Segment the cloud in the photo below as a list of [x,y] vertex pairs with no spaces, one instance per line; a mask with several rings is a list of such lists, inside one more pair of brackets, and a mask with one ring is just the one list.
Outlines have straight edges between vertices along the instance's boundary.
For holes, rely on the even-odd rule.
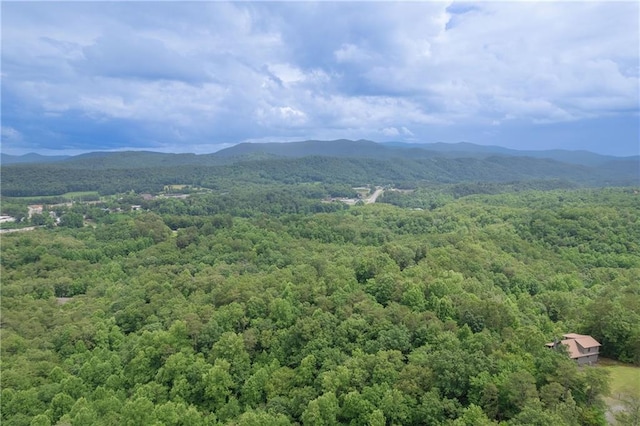
[[10,147],[14,147],[20,144],[23,140],[23,135],[17,130],[11,127],[7,126],[1,126],[1,141],[3,147],[9,146]]
[[302,111],[294,107],[288,106],[275,106],[267,105],[256,109],[255,116],[258,124],[265,128],[283,128],[281,127],[291,128],[303,125],[307,122],[307,115]]
[[[631,124],[638,121],[639,66],[638,4],[634,2],[366,2],[267,2],[177,2],[51,3],[9,2],[2,5],[2,124],[23,136],[14,144],[44,149],[85,146],[90,149],[113,149],[116,145],[163,149],[179,146],[198,148],[249,140],[283,140],[331,137],[393,138],[410,141],[478,141],[484,131],[500,138],[499,127],[529,129],[559,123],[578,126],[585,120],[619,119]],[[637,149],[637,134],[624,133],[618,138],[628,149]],[[571,134],[563,131],[556,141],[566,140]]]
[[209,77],[203,68],[203,63],[194,58],[168,48],[161,40],[138,35],[129,31],[125,33],[120,31],[115,34],[106,34],[101,36],[92,44],[82,49],[82,58],[73,63],[78,72],[94,76],[128,79],[157,80],[173,80],[194,83],[205,81]]
[[[592,110],[590,103],[582,103],[578,100],[598,97],[605,93],[624,96],[626,107],[637,108],[638,70],[632,71],[631,63],[637,63],[638,29],[638,4],[584,3],[499,3],[482,3],[475,10],[465,13],[454,28],[446,33],[438,47],[442,49],[438,54],[442,64],[450,73],[451,78],[465,82],[477,96],[493,102],[498,114],[509,112],[510,105],[499,102],[503,97],[516,97],[524,104],[547,105],[547,119],[562,121],[585,115],[596,115],[610,111]],[[533,108],[532,120],[538,120],[545,109]],[[481,103],[481,113],[487,113],[487,103]],[[558,114],[562,108],[567,114]]]
[[387,127],[381,130],[381,133],[385,136],[389,137],[406,136],[414,136],[413,132],[412,132],[408,129],[403,126],[399,128],[393,127]]
[[372,59],[371,55],[359,47],[355,45],[347,43],[342,45],[339,49],[334,52],[335,57],[337,62],[340,63],[346,62],[361,63],[367,62]]
[[288,63],[276,63],[268,66],[269,70],[278,78],[278,80],[286,84],[288,84],[305,81],[307,77],[303,71],[296,67]]

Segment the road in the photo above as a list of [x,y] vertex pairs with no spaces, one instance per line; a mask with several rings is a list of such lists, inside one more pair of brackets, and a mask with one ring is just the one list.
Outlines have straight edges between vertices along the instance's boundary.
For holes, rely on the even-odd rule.
[[13,229],[4,229],[0,230],[0,233],[5,233],[22,232],[31,231],[36,229],[39,227],[34,226],[33,227],[29,227]]
[[378,197],[383,193],[383,189],[381,188],[376,188],[376,189],[372,195],[365,201],[366,204],[370,204],[375,203]]

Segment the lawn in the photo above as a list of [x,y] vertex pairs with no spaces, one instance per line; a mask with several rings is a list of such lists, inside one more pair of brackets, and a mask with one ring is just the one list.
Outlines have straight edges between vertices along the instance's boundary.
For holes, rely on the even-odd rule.
[[189,185],[181,184],[174,184],[170,185],[165,185],[164,188],[165,191],[181,190],[187,187]]
[[611,389],[610,398],[617,398],[622,394],[633,394],[640,397],[640,367],[637,367],[627,364],[620,363],[612,360],[600,358],[599,366],[610,372],[610,383]]
[[64,194],[63,197],[70,199],[76,199],[91,198],[95,199],[100,197],[99,193],[96,191],[85,191],[83,192],[69,192]]
[[16,197],[9,197],[9,199],[17,201],[25,202],[40,203],[47,203],[47,201],[54,203],[59,201],[63,199],[69,201],[99,200],[100,194],[96,191],[78,191],[76,192],[69,192],[60,195],[44,196]]
[[607,415],[608,422],[613,425],[617,424],[614,418],[614,413],[629,409],[622,400],[629,400],[629,396],[635,397],[636,401],[640,398],[640,368],[605,358],[601,358],[598,363],[599,367],[607,370],[610,374],[610,396],[604,399],[610,409]]

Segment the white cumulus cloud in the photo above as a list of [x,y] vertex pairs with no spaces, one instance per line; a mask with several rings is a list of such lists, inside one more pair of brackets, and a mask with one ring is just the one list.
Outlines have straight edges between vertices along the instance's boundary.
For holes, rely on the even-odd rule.
[[[113,3],[53,2],[3,2],[2,25],[2,124],[22,135],[22,141],[49,150],[47,134],[79,149],[81,140],[71,129],[99,129],[105,140],[127,139],[121,143],[163,147],[175,146],[174,137],[205,146],[249,140],[334,137],[392,137],[405,140],[433,141],[433,137],[470,140],[499,125],[545,126],[560,123],[578,123],[608,118],[626,123],[624,130],[617,125],[617,138],[631,147],[639,109],[639,6],[637,2],[228,2],[117,2]],[[82,134],[82,140],[99,140]]]

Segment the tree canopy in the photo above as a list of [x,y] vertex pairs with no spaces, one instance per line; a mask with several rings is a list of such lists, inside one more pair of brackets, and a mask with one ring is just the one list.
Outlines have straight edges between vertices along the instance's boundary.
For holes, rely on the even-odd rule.
[[603,355],[640,365],[640,196],[631,188],[533,190],[524,188],[465,192],[462,187],[444,186],[431,193],[427,184],[410,193],[385,194],[386,203],[347,207],[338,203],[323,203],[300,191],[353,191],[347,186],[267,186],[230,193],[215,191],[183,199],[129,200],[141,203],[143,211],[132,211],[120,200],[109,201],[111,213],[89,204],[77,205],[62,211],[60,226],[2,235],[1,272],[2,397],[0,410],[3,425],[89,424],[242,425],[408,424],[461,425],[521,424],[594,425],[605,423],[603,397],[607,392],[607,378],[599,368],[580,368],[561,351],[548,350],[544,344],[568,332],[590,334],[601,343]]

